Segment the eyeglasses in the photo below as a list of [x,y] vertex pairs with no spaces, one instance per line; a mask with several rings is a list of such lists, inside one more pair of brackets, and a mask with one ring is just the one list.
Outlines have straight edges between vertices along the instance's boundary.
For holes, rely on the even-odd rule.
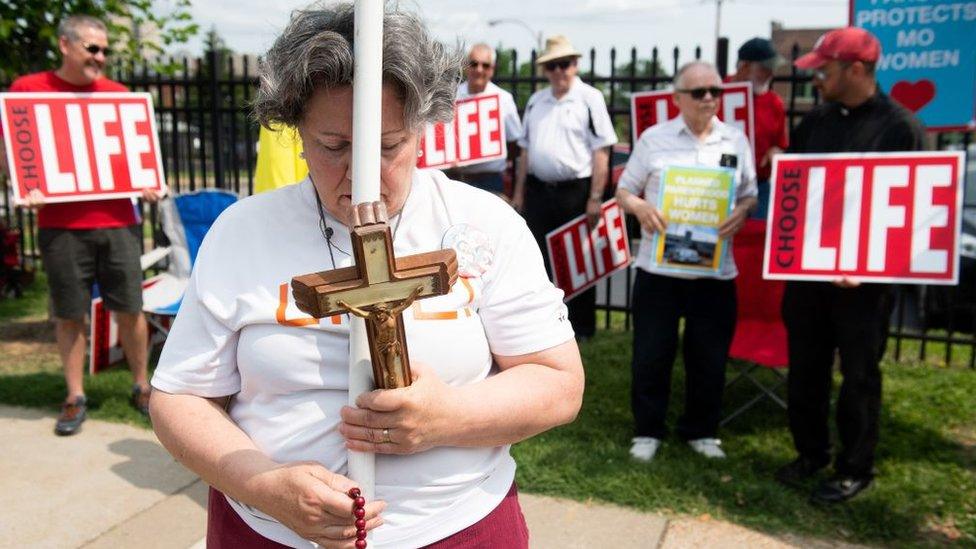
[[700,87],[702,88],[686,89],[677,89],[678,92],[689,94],[694,100],[701,100],[705,98],[706,94],[710,94],[712,98],[717,99],[721,97],[723,93],[723,89],[720,87]]
[[490,63],[484,62],[479,62],[474,60],[470,60],[468,64],[469,67],[474,69],[480,66],[483,70],[487,70],[492,68],[494,66]]
[[[812,71],[813,78],[824,81],[830,77],[831,73],[826,70],[829,65],[826,65],[822,68]],[[855,63],[852,62],[841,61],[836,64],[839,68],[836,72],[842,72]]]
[[552,61],[544,63],[545,70],[550,72],[554,71],[558,68],[562,70],[567,70],[570,66],[575,65],[575,60],[564,60],[560,61]]
[[106,58],[111,55],[112,50],[108,47],[103,47],[96,44],[83,43],[82,45],[84,50],[93,55],[97,55],[101,51]]

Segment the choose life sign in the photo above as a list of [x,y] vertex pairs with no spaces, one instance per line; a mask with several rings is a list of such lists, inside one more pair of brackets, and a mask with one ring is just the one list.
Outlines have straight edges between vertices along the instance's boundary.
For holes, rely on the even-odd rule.
[[568,301],[612,274],[627,267],[632,262],[623,211],[614,198],[601,205],[601,214],[596,226],[592,230],[588,227],[585,215],[579,216],[546,234],[547,251],[550,259],[555,285],[565,292],[564,301]]
[[[636,143],[642,132],[654,125],[676,118],[680,115],[678,107],[674,102],[674,89],[668,89],[635,93],[631,95],[631,116],[632,142]],[[751,148],[755,149],[754,122],[754,105],[751,83],[747,82],[722,83],[723,95],[719,102],[717,117],[724,122],[741,130],[749,139]]]
[[428,124],[420,144],[422,153],[417,164],[417,168],[444,168],[474,164],[507,157],[504,127],[501,116],[500,97],[496,94],[488,94],[457,100],[455,106],[455,115],[452,122]]
[[151,97],[148,93],[105,93],[89,94],[36,92],[36,93],[0,93],[0,115],[15,203],[23,203],[30,192],[39,190],[49,203],[139,196],[144,189],[165,190],[165,181]]
[[964,151],[930,152],[803,154],[784,154],[774,157],[773,176],[764,263],[764,277],[770,279],[833,281],[845,276],[866,282],[915,283],[954,285],[958,281]]
[[888,94],[917,115],[931,131],[952,131],[976,128],[976,0],[914,0],[910,2],[887,0],[850,0],[851,25],[863,28],[873,33],[881,41],[882,53],[877,65],[877,79]]

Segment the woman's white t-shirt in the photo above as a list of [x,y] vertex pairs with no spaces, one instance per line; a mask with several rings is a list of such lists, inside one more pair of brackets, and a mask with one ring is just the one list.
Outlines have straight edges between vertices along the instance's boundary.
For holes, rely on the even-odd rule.
[[[345,475],[347,451],[338,429],[340,408],[348,402],[348,316],[312,319],[295,308],[289,284],[294,276],[351,265],[349,230],[326,213],[327,225],[333,229],[334,267],[321,229],[312,183],[307,179],[301,183],[244,199],[225,211],[214,224],[200,248],[188,288],[152,379],[153,386],[165,392],[212,397],[234,395],[229,415],[263,452],[278,462],[314,460],[331,470]],[[521,216],[492,194],[447,179],[440,171],[416,171],[402,215],[390,220],[397,256],[436,250],[456,242],[475,247],[478,260],[461,264],[463,273],[448,295],[417,301],[403,313],[411,360],[429,365],[445,383],[457,386],[475,383],[493,374],[492,355],[513,356],[549,349],[574,337],[559,290],[547,279],[539,249]],[[389,503],[383,514],[385,524],[371,534],[371,546],[418,547],[444,538],[480,520],[499,504],[513,482],[515,465],[507,446],[475,448],[441,447],[408,456],[378,455],[376,459],[376,497]],[[283,544],[308,547],[312,545],[264,513],[227,498],[244,521],[263,536]]]

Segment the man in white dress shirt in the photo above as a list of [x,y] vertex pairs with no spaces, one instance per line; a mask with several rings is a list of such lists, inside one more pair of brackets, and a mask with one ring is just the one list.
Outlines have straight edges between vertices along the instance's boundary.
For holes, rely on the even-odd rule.
[[[591,227],[598,220],[605,186],[608,180],[610,147],[618,141],[602,92],[582,82],[577,75],[579,54],[563,35],[548,38],[545,51],[536,61],[544,70],[550,86],[533,94],[528,101],[523,118],[523,133],[518,143],[522,149],[518,163],[513,205],[522,212],[546,259],[547,270],[551,273],[545,240],[545,234],[583,213],[587,214]],[[593,337],[595,330],[595,288],[591,288],[572,299],[568,304],[570,321],[578,339],[583,340]]]
[[[508,157],[513,157],[517,140],[521,137],[522,127],[515,102],[511,94],[494,84],[491,80],[494,74],[497,59],[495,50],[487,44],[481,43],[473,45],[468,54],[466,68],[466,81],[460,84],[457,91],[457,100],[484,95],[497,95],[499,99],[499,107],[508,149]],[[507,198],[504,194],[503,174],[508,162],[504,158],[455,168],[444,172],[452,179],[458,180]]]
[[683,66],[676,75],[674,99],[681,116],[648,128],[641,135],[621,177],[616,195],[624,210],[639,220],[642,230],[632,304],[634,316],[634,334],[632,366],[632,409],[635,420],[635,435],[630,453],[636,460],[651,461],[667,432],[665,421],[670,392],[672,367],[677,351],[680,318],[684,317],[683,354],[686,379],[685,409],[677,425],[677,434],[697,452],[711,458],[725,458],[717,435],[725,377],[725,365],[736,321],[736,292],[733,280],[737,274],[730,241],[726,247],[730,256],[715,277],[702,278],[665,271],[654,262],[653,233],[666,233],[666,215],[656,207],[663,170],[669,166],[735,167],[735,208],[718,228],[718,237],[729,239],[741,228],[750,210],[757,204],[755,162],[747,137],[739,129],[719,121],[716,115],[722,90],[720,76],[712,65],[698,61]]

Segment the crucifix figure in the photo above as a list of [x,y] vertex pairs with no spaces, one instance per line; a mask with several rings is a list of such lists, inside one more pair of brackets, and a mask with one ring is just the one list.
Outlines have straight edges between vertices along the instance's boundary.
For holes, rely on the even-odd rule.
[[388,224],[385,204],[379,201],[357,205],[353,210],[354,226],[351,235],[355,266],[298,276],[292,279],[293,295],[300,310],[316,318],[321,318],[337,314],[349,313],[365,318],[375,384],[384,389],[408,386],[412,380],[402,314],[415,300],[447,294],[457,278],[457,262],[454,250],[448,249],[396,258],[393,253],[392,238]]

